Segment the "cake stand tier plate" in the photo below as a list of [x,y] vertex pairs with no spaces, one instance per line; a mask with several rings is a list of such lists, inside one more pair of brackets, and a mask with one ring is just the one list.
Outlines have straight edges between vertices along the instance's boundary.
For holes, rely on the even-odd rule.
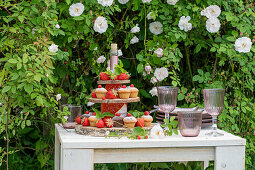
[[140,100],[140,98],[138,97],[134,98],[124,99],[105,99],[105,100],[94,98],[89,98],[89,101],[95,103],[126,103],[139,102]]
[[126,84],[130,83],[130,80],[101,80],[97,81],[97,84]]
[[[75,127],[75,132],[82,135],[85,135],[99,137],[104,137],[107,131],[111,132],[110,133],[114,132],[118,134],[119,135],[121,135],[125,133],[132,133],[133,131],[133,129],[130,129],[122,127],[103,128],[92,127],[88,126],[83,126],[79,124],[76,124]],[[152,123],[150,127],[143,127],[143,129],[148,130],[150,131],[155,124]]]

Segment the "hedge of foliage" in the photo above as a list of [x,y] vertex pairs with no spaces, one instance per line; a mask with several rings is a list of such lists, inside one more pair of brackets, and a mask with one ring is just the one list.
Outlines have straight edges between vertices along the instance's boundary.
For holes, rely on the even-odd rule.
[[[28,169],[53,168],[54,162],[54,123],[62,122],[68,113],[59,111],[59,104],[64,103],[82,104],[84,111],[92,109],[87,104],[90,93],[96,85],[99,73],[106,70],[110,47],[110,43],[117,43],[123,54],[120,58],[125,68],[131,75],[131,81],[140,90],[141,102],[130,106],[130,109],[136,109],[142,111],[149,110],[158,102],[154,91],[150,91],[155,85],[154,71],[158,68],[167,68],[167,71],[162,71],[167,78],[163,77],[159,84],[178,86],[180,89],[178,97],[178,107],[186,107],[203,106],[202,89],[219,87],[226,89],[225,102],[225,109],[219,117],[219,127],[233,134],[243,137],[247,140],[246,151],[246,169],[255,168],[255,111],[254,99],[255,77],[255,48],[253,44],[255,40],[255,9],[253,0],[178,0],[77,0],[5,0],[0,2],[0,52],[1,59],[0,86],[1,96],[0,119],[0,167],[5,168],[8,154],[9,169]],[[177,167],[184,170],[184,165],[173,164],[104,165],[96,167],[129,169],[134,167],[156,168]],[[145,66],[151,66],[151,73],[145,72]],[[56,94],[61,94],[62,100],[56,101]],[[92,106],[99,109],[99,105]],[[155,74],[157,80],[161,79]],[[188,164],[190,168],[194,165]]]

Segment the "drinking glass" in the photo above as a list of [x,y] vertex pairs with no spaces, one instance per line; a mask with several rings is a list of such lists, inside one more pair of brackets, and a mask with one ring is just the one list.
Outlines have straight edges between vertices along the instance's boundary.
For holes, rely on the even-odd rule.
[[165,119],[168,119],[169,121],[169,115],[176,107],[177,101],[178,89],[177,87],[165,86],[162,86],[158,87],[158,103],[159,105],[158,110],[161,112],[165,113]]
[[205,89],[203,90],[204,100],[205,109],[212,117],[212,123],[213,123],[212,127],[212,131],[206,134],[206,135],[215,137],[224,135],[221,133],[217,132],[217,116],[223,111],[224,107],[224,99],[225,89]]
[[67,105],[62,105],[61,109],[63,110],[64,107],[68,107],[68,112],[69,110],[70,114],[68,117],[67,121],[63,126],[66,128],[72,129],[76,123],[75,120],[76,117],[81,116],[82,110],[82,106],[80,105],[75,105],[65,104]]

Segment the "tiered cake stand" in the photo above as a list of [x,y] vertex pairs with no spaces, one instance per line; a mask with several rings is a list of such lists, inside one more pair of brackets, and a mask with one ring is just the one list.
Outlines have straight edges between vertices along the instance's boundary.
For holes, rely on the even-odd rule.
[[[115,115],[115,113],[119,113],[123,115],[127,113],[127,107],[128,103],[137,102],[141,101],[140,100],[140,99],[141,98],[137,97],[136,98],[122,99],[117,98],[115,99],[104,99],[106,100],[94,98],[90,98],[89,101],[95,103],[100,103],[101,105],[101,113],[108,112],[109,112]],[[105,136],[105,135],[107,131],[111,132],[115,132],[118,134],[128,133],[132,131],[132,129],[128,129],[123,127],[101,128],[94,127],[90,127],[79,125],[75,125],[75,129],[76,133],[85,135],[96,136]],[[107,91],[112,90],[112,89],[117,90],[122,87],[123,84],[129,84],[130,80],[101,80],[97,81],[97,84],[102,85],[106,85],[105,88]],[[146,129],[151,129],[151,127],[147,127],[149,128],[143,128]]]

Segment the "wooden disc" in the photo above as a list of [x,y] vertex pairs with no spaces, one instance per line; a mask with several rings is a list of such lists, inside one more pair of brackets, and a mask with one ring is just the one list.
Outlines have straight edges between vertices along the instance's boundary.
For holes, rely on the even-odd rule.
[[140,98],[138,97],[136,98],[122,99],[105,99],[105,100],[94,98],[89,98],[89,101],[95,103],[126,103],[139,102],[140,100]]
[[97,81],[97,84],[126,84],[130,83],[130,80],[101,80]]
[[[131,129],[126,128],[122,127],[103,128],[92,127],[88,126],[83,126],[79,124],[78,124],[76,125],[75,126],[75,132],[79,134],[91,136],[100,137],[104,137],[107,131],[111,132],[110,133],[114,132],[118,134],[119,135],[121,135],[125,133],[132,133],[133,130]],[[151,126],[149,127],[144,127],[143,129],[147,130],[151,130],[154,125],[155,127],[155,124],[151,124]]]

